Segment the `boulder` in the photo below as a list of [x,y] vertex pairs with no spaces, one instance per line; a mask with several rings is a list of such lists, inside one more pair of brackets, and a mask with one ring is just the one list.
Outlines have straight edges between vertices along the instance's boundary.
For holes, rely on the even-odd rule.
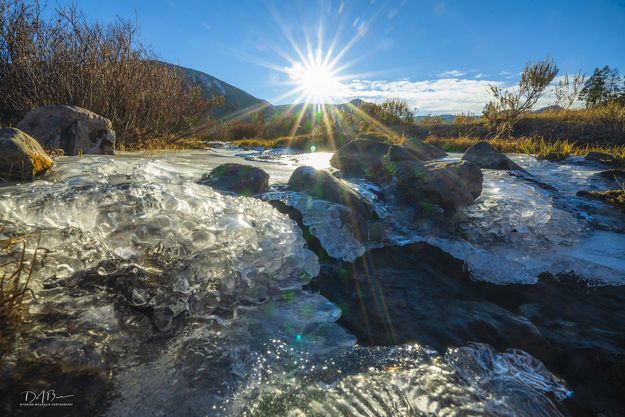
[[397,190],[401,198],[408,203],[421,205],[431,203],[439,205],[446,211],[454,211],[471,204],[481,194],[482,188],[483,174],[478,166],[468,161],[450,162],[436,162],[424,163],[417,161],[405,161],[397,164],[394,171]]
[[221,191],[230,192],[246,196],[250,196],[262,193],[267,191],[269,182],[269,174],[263,170],[252,166],[233,163],[228,163],[217,166],[209,174],[205,174],[197,183],[210,186]]
[[289,188],[294,191],[302,192],[314,198],[329,201],[347,206],[366,219],[376,219],[377,215],[372,205],[371,205],[363,199],[354,191],[337,178],[325,170],[317,170],[314,168],[306,166],[301,166],[296,169],[291,176],[288,183]]
[[608,153],[602,152],[590,151],[585,155],[585,159],[588,160],[602,162],[610,162],[615,159],[614,155]]
[[346,144],[337,150],[331,159],[329,163],[347,176],[362,176],[379,180],[385,179],[380,175],[386,173],[387,169],[386,163],[390,162],[394,163],[409,160],[416,160],[425,161],[444,156],[446,153],[434,146],[422,142],[416,139],[410,139],[402,146],[391,145],[375,139],[359,138]]
[[433,145],[425,143],[420,140],[416,138],[408,138],[404,143],[402,147],[412,152],[416,159],[424,160],[429,160],[443,157],[447,155],[443,150]]
[[62,149],[65,155],[92,154],[114,154],[115,136],[111,121],[88,110],[79,107],[63,105],[41,107],[31,110],[16,127],[33,136],[45,149]]
[[524,171],[524,169],[514,162],[504,154],[497,150],[489,143],[485,141],[481,141],[467,149],[461,159],[475,164],[481,168],[499,170],[513,170]]
[[351,176],[358,176],[375,177],[383,168],[384,162],[384,158],[389,149],[390,145],[377,140],[363,139],[355,139],[338,149],[334,154],[330,160],[330,164],[346,175]]
[[616,181],[617,182],[621,184],[625,184],[625,169],[612,169],[608,170],[602,171],[596,174],[597,175],[601,177]]
[[13,128],[2,128],[0,131],[0,177],[20,179],[32,177],[43,174],[53,166],[53,162],[35,139],[19,129]]

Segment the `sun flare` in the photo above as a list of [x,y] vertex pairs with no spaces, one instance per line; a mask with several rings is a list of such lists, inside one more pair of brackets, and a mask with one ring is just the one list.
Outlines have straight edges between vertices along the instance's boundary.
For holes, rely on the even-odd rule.
[[292,81],[296,84],[297,88],[305,97],[305,101],[311,103],[324,103],[333,97],[337,96],[340,90],[340,81],[334,69],[326,64],[313,62],[304,64],[298,63],[293,65],[289,70],[289,75]]

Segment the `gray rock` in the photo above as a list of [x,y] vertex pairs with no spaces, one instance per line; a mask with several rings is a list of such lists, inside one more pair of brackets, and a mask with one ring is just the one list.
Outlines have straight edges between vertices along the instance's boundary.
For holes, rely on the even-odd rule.
[[288,185],[291,190],[305,193],[312,197],[319,199],[341,204],[350,208],[366,219],[373,219],[377,218],[374,208],[340,180],[325,170],[317,170],[311,167],[305,166],[297,168],[290,177]]
[[481,141],[467,149],[461,159],[475,164],[481,168],[499,170],[513,170],[524,171],[524,169],[514,162],[504,154],[497,150],[489,143],[485,141]]
[[250,196],[262,193],[267,191],[269,182],[269,174],[263,170],[252,166],[233,163],[229,163],[220,165],[212,170],[209,174],[204,175],[197,183],[210,186],[221,191],[226,191],[246,196]]
[[62,149],[65,155],[92,154],[114,154],[115,136],[111,121],[88,110],[73,106],[57,105],[41,107],[31,110],[16,127],[33,136],[45,149]]
[[588,160],[602,162],[609,162],[613,160],[614,159],[614,155],[608,153],[592,151],[590,152],[589,152],[585,155],[585,159]]
[[17,179],[30,178],[34,176],[43,174],[53,166],[53,162],[35,139],[19,129],[13,128],[2,128],[0,131],[0,177]]
[[346,144],[336,151],[329,163],[347,176],[363,176],[377,180],[383,180],[388,170],[387,163],[414,160],[426,161],[447,155],[443,151],[436,147],[422,142],[416,139],[410,139],[402,146],[391,145],[375,139],[359,138]]
[[359,176],[376,177],[383,168],[384,162],[384,158],[389,149],[390,145],[377,140],[363,139],[356,139],[344,145],[336,151],[330,160],[330,164],[346,175],[351,176]]
[[429,160],[443,157],[447,155],[443,150],[433,145],[425,143],[420,140],[416,138],[410,138],[405,141],[402,147],[412,152],[416,159],[423,160]]
[[612,169],[608,170],[602,171],[596,174],[598,176],[612,180],[614,180],[619,183],[624,184],[625,184],[625,169]]
[[394,173],[398,193],[401,198],[408,203],[421,205],[430,203],[438,205],[446,211],[454,211],[471,204],[481,194],[482,188],[483,174],[478,166],[468,161],[452,162],[436,162],[424,163],[417,161],[405,161],[397,164]]

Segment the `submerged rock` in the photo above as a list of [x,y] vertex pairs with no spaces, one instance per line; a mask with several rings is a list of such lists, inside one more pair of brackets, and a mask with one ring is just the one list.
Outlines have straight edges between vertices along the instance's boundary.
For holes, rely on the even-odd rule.
[[483,176],[479,166],[467,161],[453,162],[434,162],[425,164],[415,161],[405,161],[397,164],[394,170],[397,190],[401,198],[409,203],[418,205],[434,203],[440,206],[447,211],[454,211],[473,203],[481,193]]
[[314,168],[306,166],[301,166],[294,171],[289,180],[288,185],[291,190],[305,193],[311,197],[336,203],[346,206],[353,210],[364,218],[369,219],[376,219],[377,215],[374,208],[354,191],[337,178],[325,170],[317,170]]
[[564,403],[571,415],[618,415],[625,405],[625,346],[621,337],[625,332],[625,315],[622,306],[625,301],[625,286],[592,287],[572,276],[557,278],[550,275],[542,275],[536,285],[499,285],[472,280],[463,262],[428,244],[418,243],[401,247],[395,246],[371,250],[351,264],[324,264],[320,275],[315,284],[322,294],[341,307],[342,313],[339,322],[356,335],[361,345],[393,345],[415,342],[431,346],[442,352],[451,347],[462,346],[469,342],[488,343],[500,352],[509,348],[522,349],[543,362],[551,372],[567,381],[574,394]]
[[481,168],[487,169],[506,170],[514,170],[523,171],[525,170],[505,155],[496,149],[489,143],[485,141],[481,141],[467,149],[461,159],[467,161],[472,162]]
[[13,128],[2,128],[0,131],[0,177],[19,179],[26,178],[31,178],[45,173],[53,166],[53,162],[35,139],[19,129]]
[[269,182],[269,174],[263,170],[252,166],[233,163],[229,163],[220,165],[212,170],[209,174],[205,174],[197,183],[210,186],[218,190],[230,192],[246,196],[256,195],[267,191]]
[[113,130],[111,121],[84,108],[64,105],[57,105],[53,106],[44,106],[31,110],[17,126],[20,129],[31,135],[46,149],[62,149],[65,155],[92,154],[113,154],[116,136]]

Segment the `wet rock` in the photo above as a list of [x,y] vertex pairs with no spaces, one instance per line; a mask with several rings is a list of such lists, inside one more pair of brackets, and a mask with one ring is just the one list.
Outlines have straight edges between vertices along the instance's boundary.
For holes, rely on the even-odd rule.
[[26,133],[16,128],[2,128],[0,131],[0,177],[7,178],[22,179],[31,178],[45,173],[53,166],[53,162],[35,139],[30,136]]
[[583,190],[578,191],[575,195],[582,197],[599,200],[618,208],[625,210],[625,189],[615,189],[613,190],[608,190],[604,192],[600,192]]
[[253,196],[267,191],[269,182],[269,174],[263,170],[252,166],[233,163],[229,163],[220,165],[213,169],[210,173],[203,176],[198,183],[210,186],[218,190],[230,192],[246,196]]
[[583,157],[587,160],[591,161],[604,162],[608,163],[615,159],[614,155],[607,153],[604,152],[590,151]]
[[290,177],[288,185],[291,190],[302,192],[312,197],[340,204],[353,210],[365,219],[376,219],[377,215],[373,207],[363,199],[354,191],[337,178],[325,170],[317,170],[311,167],[303,166],[297,168]]
[[116,136],[113,130],[111,121],[84,108],[63,105],[41,107],[31,110],[16,127],[33,136],[45,149],[62,149],[65,155],[92,154],[113,154]]
[[443,157],[447,155],[443,150],[433,145],[425,143],[417,138],[409,138],[403,144],[402,148],[410,151],[414,156],[415,154],[415,159],[424,160],[429,160]]
[[380,141],[367,139],[356,139],[344,145],[336,151],[330,160],[330,164],[346,175],[351,176],[358,176],[373,177],[378,176],[384,165],[384,158],[389,149],[389,145]]
[[387,164],[414,160],[425,161],[444,156],[447,154],[435,146],[424,143],[417,139],[410,139],[401,147],[385,143],[379,140],[364,138],[359,138],[348,143],[335,152],[329,163],[347,176],[364,176],[379,182],[383,181],[388,170]]
[[463,161],[451,163],[445,162],[432,162],[424,164],[416,161],[405,161],[397,164],[393,172],[396,179],[396,187],[401,198],[411,204],[419,205],[432,203],[440,206],[447,211],[454,211],[473,203],[477,197],[481,194],[483,177],[481,170],[477,165],[467,161]]
[[544,273],[534,285],[497,285],[472,279],[463,262],[430,245],[419,243],[401,247],[397,246],[371,250],[351,264],[344,263],[324,264],[315,284],[323,295],[342,308],[342,314],[339,323],[355,334],[362,345],[391,345],[416,342],[432,346],[441,352],[450,347],[465,345],[470,342],[487,343],[500,351],[510,348],[522,349],[543,362],[552,373],[565,379],[574,394],[565,403],[568,412],[574,416],[618,415],[625,406],[625,313],[622,308],[625,298],[625,286],[591,287],[575,276],[555,277]]
[[472,162],[481,168],[487,169],[506,170],[513,170],[524,171],[524,169],[514,162],[504,154],[497,150],[489,143],[485,141],[481,141],[467,149],[461,159],[467,161]]
[[616,181],[624,185],[625,181],[625,169],[610,169],[608,170],[602,171],[596,174],[597,175],[601,177]]

